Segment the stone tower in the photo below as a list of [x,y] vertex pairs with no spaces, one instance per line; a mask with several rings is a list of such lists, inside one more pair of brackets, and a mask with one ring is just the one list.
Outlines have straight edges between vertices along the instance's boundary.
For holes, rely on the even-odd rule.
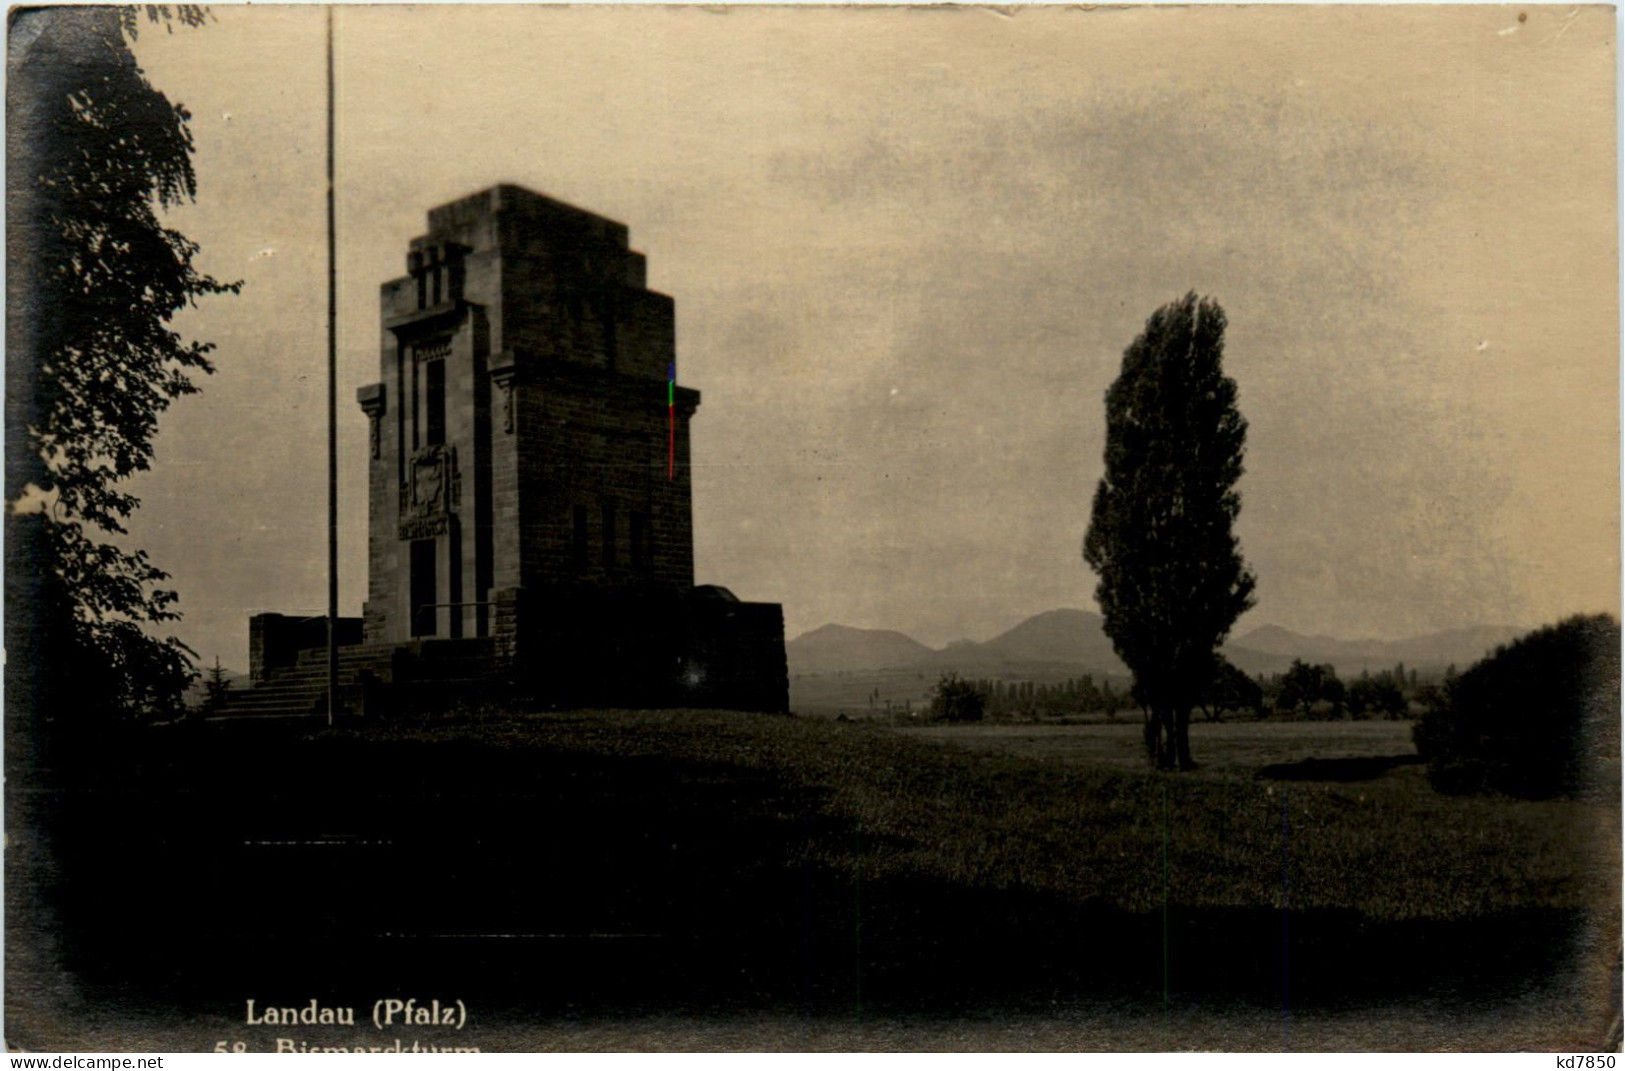
[[701,400],[697,391],[677,386],[673,300],[645,287],[645,257],[629,248],[626,226],[515,186],[501,185],[429,211],[427,234],[410,241],[405,274],[381,286],[381,381],[357,392],[370,424],[369,586],[362,627],[367,645],[488,638],[495,655],[535,688],[570,699],[785,709],[782,614],[776,605],[739,603],[722,589],[693,587],[689,425]]

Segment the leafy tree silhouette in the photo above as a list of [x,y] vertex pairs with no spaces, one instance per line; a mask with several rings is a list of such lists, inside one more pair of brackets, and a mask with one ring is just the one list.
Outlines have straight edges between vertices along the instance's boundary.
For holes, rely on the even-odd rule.
[[1247,424],[1237,409],[1235,382],[1223,374],[1221,361],[1226,317],[1218,304],[1191,293],[1157,310],[1124,354],[1121,371],[1106,396],[1105,472],[1097,488],[1082,554],[1099,579],[1096,594],[1113,647],[1134,674],[1135,690],[1147,709],[1146,743],[1150,759],[1161,768],[1192,768],[1188,734],[1190,714],[1213,677],[1215,653],[1238,616],[1253,604],[1254,575],[1244,565],[1232,528],[1241,504],[1235,485],[1241,475]]
[[1406,701],[1399,687],[1388,674],[1377,678],[1364,678],[1349,685],[1347,691],[1347,705],[1350,712],[1358,717],[1378,713],[1385,715],[1390,720],[1396,719],[1406,710]]
[[1280,706],[1306,717],[1313,713],[1316,703],[1325,701],[1331,704],[1334,718],[1341,716],[1345,692],[1344,684],[1336,677],[1335,668],[1329,664],[1309,664],[1295,658],[1287,672],[1282,677],[1278,701]]
[[984,713],[984,698],[971,681],[959,677],[957,673],[947,672],[942,675],[931,697],[930,712],[933,719],[945,721],[981,721]]
[[[143,8],[56,7],[17,10],[11,17],[7,145],[8,236],[6,473],[8,636],[7,698],[57,715],[135,717],[176,711],[194,673],[190,651],[176,637],[156,638],[147,630],[178,620],[175,592],[158,587],[168,576],[141,551],[124,546],[125,524],[139,504],[125,482],[151,465],[158,418],[175,398],[198,390],[192,374],[212,372],[209,344],[185,341],[170,327],[174,316],[202,296],[239,290],[193,268],[197,245],[162,223],[158,214],[195,198],[189,113],[150,84],[130,49]],[[201,7],[146,7],[152,24],[198,26],[207,18]]]
[[1212,678],[1204,692],[1201,704],[1209,721],[1218,721],[1225,710],[1254,712],[1255,716],[1262,717],[1264,710],[1264,698],[1261,686],[1219,653],[1215,658]]

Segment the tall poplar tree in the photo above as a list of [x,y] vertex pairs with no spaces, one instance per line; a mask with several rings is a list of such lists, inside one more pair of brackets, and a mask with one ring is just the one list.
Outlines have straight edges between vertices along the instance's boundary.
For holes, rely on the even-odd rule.
[[1233,528],[1241,503],[1236,484],[1242,474],[1246,424],[1237,407],[1237,385],[1221,370],[1226,315],[1217,303],[1192,293],[1157,310],[1124,354],[1120,374],[1106,394],[1105,472],[1097,488],[1082,556],[1098,577],[1096,595],[1113,648],[1134,673],[1135,693],[1146,704],[1148,755],[1159,768],[1191,768],[1189,716],[1215,676],[1217,651],[1238,616],[1253,605],[1254,576],[1245,565]]

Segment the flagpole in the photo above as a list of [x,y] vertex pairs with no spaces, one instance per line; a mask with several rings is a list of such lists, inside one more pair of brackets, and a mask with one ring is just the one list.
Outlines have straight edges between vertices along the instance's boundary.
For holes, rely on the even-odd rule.
[[328,389],[328,564],[327,654],[328,658],[327,723],[330,728],[334,723],[338,700],[338,537],[337,442],[337,347],[336,228],[335,207],[334,8],[330,3],[326,11],[326,84],[327,92],[326,173],[327,181],[326,204],[328,270],[328,314],[327,337]]

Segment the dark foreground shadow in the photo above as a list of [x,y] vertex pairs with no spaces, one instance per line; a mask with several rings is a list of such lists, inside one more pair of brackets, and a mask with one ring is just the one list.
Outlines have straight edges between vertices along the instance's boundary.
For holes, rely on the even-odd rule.
[[[92,999],[237,1013],[251,996],[262,1006],[400,995],[455,997],[528,1016],[734,1013],[768,1009],[809,1014],[990,1012],[1112,997],[1160,1002],[1164,994],[1279,1008],[1456,996],[1478,1002],[1513,996],[1570,961],[1582,920],[1568,912],[1530,911],[1460,923],[1372,923],[1351,913],[1182,909],[1143,914],[1026,891],[970,888],[916,876],[868,877],[895,846],[827,817],[822,796],[737,767],[457,742],[301,740],[270,733],[192,740],[122,762],[117,773],[23,799],[24,836],[45,847],[30,870],[8,851],[8,881],[23,880],[32,898],[7,914],[8,968],[31,955],[58,954]],[[816,862],[811,843],[852,845],[858,868]]]
[[1289,763],[1272,764],[1261,768],[1255,776],[1261,779],[1289,781],[1318,781],[1351,782],[1372,780],[1398,767],[1425,764],[1425,759],[1415,754],[1388,756],[1369,756],[1325,759],[1315,758]]

